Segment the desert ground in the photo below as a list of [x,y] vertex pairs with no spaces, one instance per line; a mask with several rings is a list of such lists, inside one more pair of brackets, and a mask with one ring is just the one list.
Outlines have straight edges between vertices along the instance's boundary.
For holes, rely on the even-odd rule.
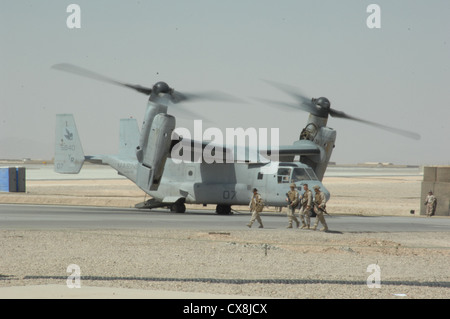
[[[157,291],[197,293],[255,298],[418,298],[450,298],[450,232],[388,233],[327,233],[307,230],[267,229],[249,229],[244,226],[242,230],[222,233],[194,230],[163,229],[153,230],[38,230],[14,229],[1,231],[0,288],[36,285],[65,285],[68,274],[66,270],[69,264],[80,265],[83,286],[137,289],[144,292]],[[421,176],[367,177],[325,177],[323,182],[332,195],[326,209],[332,214],[374,216],[388,215],[412,218],[427,218],[419,215]],[[77,205],[123,207],[131,207],[149,197],[132,183],[124,179],[109,180],[34,180],[27,182],[27,194],[0,194],[0,203],[18,203],[52,205]],[[372,277],[373,265],[379,266],[380,288],[370,288],[368,284]],[[0,297],[5,298],[9,292],[0,290]],[[200,204],[187,207],[201,209]],[[415,216],[409,213],[415,209]],[[286,208],[279,214],[285,214]]]

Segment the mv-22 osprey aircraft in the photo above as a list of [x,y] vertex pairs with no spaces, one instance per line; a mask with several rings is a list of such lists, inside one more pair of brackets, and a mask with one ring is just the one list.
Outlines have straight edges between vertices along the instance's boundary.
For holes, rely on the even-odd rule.
[[[231,214],[231,205],[246,205],[250,202],[252,188],[258,189],[267,206],[286,206],[286,193],[291,183],[295,183],[299,190],[301,184],[307,183],[311,188],[318,184],[329,200],[331,193],[321,184],[335,144],[336,133],[334,129],[327,127],[328,116],[358,121],[415,139],[421,138],[418,134],[390,127],[356,118],[331,108],[329,100],[324,97],[309,99],[293,87],[273,82],[269,83],[293,97],[298,102],[294,104],[274,101],[263,101],[273,105],[303,110],[309,112],[309,119],[298,140],[291,145],[264,150],[266,156],[270,157],[276,153],[278,161],[251,161],[247,158],[236,158],[236,149],[231,150],[224,146],[217,145],[215,151],[222,147],[222,154],[232,155],[232,161],[214,162],[209,164],[204,161],[195,160],[195,141],[172,135],[175,128],[175,118],[167,113],[168,107],[184,101],[208,98],[223,100],[218,94],[191,94],[178,92],[171,88],[164,82],[158,82],[151,88],[120,82],[77,66],[69,64],[57,64],[52,68],[132,89],[149,96],[147,107],[140,132],[135,119],[122,119],[120,123],[120,145],[118,154],[89,156],[84,155],[74,119],[73,114],[58,114],[56,125],[55,152],[55,171],[59,173],[78,174],[85,160],[107,164],[132,181],[146,193],[152,198],[135,206],[141,208],[169,207],[172,212],[184,213],[186,209],[185,204],[215,204],[217,214]],[[191,152],[192,161],[182,161],[172,158],[173,153],[180,154],[187,150]],[[200,146],[200,153],[206,146],[204,142]],[[179,148],[178,152],[173,152],[175,148]]]

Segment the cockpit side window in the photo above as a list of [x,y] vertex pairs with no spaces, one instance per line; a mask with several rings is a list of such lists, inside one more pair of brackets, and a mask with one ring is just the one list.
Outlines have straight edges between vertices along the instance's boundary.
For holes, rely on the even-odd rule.
[[278,170],[277,177],[278,183],[288,183],[290,182],[291,168],[279,168]]

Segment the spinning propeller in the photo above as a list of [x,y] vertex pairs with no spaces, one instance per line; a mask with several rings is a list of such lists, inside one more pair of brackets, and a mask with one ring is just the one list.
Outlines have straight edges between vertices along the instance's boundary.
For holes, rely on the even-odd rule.
[[198,93],[183,93],[176,91],[164,82],[158,82],[151,88],[138,85],[121,82],[89,70],[67,63],[53,65],[52,68],[58,70],[97,80],[119,86],[129,88],[146,95],[154,102],[160,93],[169,94],[171,103],[188,102],[198,100],[211,100],[229,102],[235,102],[238,100],[229,95],[221,92],[214,91]]
[[299,104],[295,104],[284,102],[266,100],[262,100],[263,102],[282,106],[291,109],[300,109],[316,116],[326,118],[330,115],[333,117],[356,121],[376,127],[397,134],[417,140],[420,140],[420,135],[414,132],[404,130],[369,121],[351,116],[341,111],[333,109],[329,100],[325,97],[315,98],[308,98],[305,94],[301,93],[298,89],[288,85],[266,80],[264,81],[293,97]]

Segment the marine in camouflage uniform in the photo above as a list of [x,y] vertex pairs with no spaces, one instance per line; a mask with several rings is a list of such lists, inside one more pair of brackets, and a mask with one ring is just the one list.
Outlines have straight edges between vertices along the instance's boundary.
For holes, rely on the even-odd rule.
[[309,191],[308,184],[303,184],[304,192],[304,193],[301,200],[301,207],[299,213],[302,224],[302,225],[301,229],[305,228],[309,229],[310,227],[310,210],[312,207],[312,201],[313,197],[310,189]]
[[294,220],[298,229],[299,225],[299,221],[295,215],[295,210],[298,205],[300,201],[300,194],[296,188],[295,182],[290,185],[290,191],[288,191],[286,200],[288,201],[288,220],[289,224],[288,224],[287,228],[292,228],[292,224]]
[[255,220],[260,224],[259,228],[263,228],[262,220],[261,219],[260,214],[262,211],[264,207],[264,203],[262,198],[260,194],[258,193],[256,188],[254,188],[253,191],[253,195],[250,202],[249,207],[250,205],[250,212],[252,212],[251,220],[247,225],[250,229]]
[[436,205],[436,198],[433,194],[432,191],[429,191],[424,204],[426,205],[426,216],[428,217],[430,217],[435,214],[434,213]]
[[320,230],[322,231],[328,231],[328,227],[324,217],[324,213],[326,206],[326,198],[324,193],[320,191],[320,187],[318,186],[314,186],[315,195],[314,200],[314,210],[316,214],[316,218],[315,223],[312,229],[316,231],[319,221],[323,226],[324,227]]

